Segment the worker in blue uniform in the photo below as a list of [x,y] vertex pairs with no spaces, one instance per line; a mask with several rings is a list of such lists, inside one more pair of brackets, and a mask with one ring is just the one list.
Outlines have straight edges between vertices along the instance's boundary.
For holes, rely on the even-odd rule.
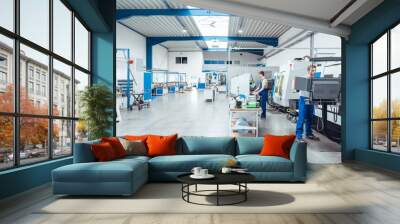
[[[314,105],[310,101],[309,97],[310,93],[307,91],[300,91],[299,103],[298,107],[299,107],[298,119],[297,122],[296,131],[296,135],[297,139],[303,139],[303,133],[304,125],[306,130],[305,129],[306,138],[308,139],[315,140],[319,139],[313,134],[312,125],[313,119],[315,111],[314,110]],[[308,72],[307,76],[309,77],[313,77],[317,68],[313,65],[312,65],[308,67]]]
[[260,80],[260,84],[258,88],[254,91],[254,93],[260,96],[261,106],[262,109],[261,118],[266,118],[266,110],[268,98],[268,81],[265,77],[265,75],[264,71],[260,71],[259,74]]

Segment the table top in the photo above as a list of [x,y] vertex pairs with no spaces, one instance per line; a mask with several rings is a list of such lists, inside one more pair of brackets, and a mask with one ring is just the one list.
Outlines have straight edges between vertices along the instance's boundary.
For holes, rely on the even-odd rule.
[[231,173],[225,174],[219,173],[213,174],[215,177],[211,179],[194,179],[190,177],[191,173],[186,174],[178,175],[177,180],[183,183],[190,184],[227,184],[246,183],[251,182],[255,180],[255,178],[253,175],[246,173]]
[[257,107],[258,108],[230,108],[230,111],[233,112],[256,112],[261,111],[261,108]]

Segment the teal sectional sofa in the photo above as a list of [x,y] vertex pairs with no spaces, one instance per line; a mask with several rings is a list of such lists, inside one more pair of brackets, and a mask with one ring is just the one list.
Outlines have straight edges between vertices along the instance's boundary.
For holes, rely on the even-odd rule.
[[52,175],[53,194],[82,195],[132,195],[143,185],[149,181],[154,182],[175,181],[178,175],[190,172],[193,167],[199,166],[208,169],[212,172],[217,172],[230,160],[236,160],[242,168],[247,168],[249,172],[255,176],[257,182],[304,182],[306,178],[307,159],[306,142],[294,142],[292,146],[289,159],[272,156],[258,156],[263,145],[264,138],[260,137],[256,138],[206,137],[194,137],[186,136],[178,139],[176,146],[177,155],[152,157],[140,156],[129,156],[121,159],[105,162],[96,162],[90,146],[98,141],[75,144],[74,163],[53,170]]

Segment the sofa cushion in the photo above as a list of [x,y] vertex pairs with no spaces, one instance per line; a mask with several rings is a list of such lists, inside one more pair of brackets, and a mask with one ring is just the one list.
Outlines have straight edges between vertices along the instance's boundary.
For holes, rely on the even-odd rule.
[[261,151],[260,155],[265,156],[278,156],[283,157],[287,159],[290,159],[290,150],[296,137],[295,135],[285,135],[279,136],[266,134],[264,138],[264,145]]
[[149,170],[154,172],[155,171],[172,172],[170,171],[179,172],[191,172],[192,167],[202,167],[208,169],[213,172],[219,171],[227,162],[228,160],[235,159],[232,155],[218,155],[212,154],[214,155],[183,155],[167,156],[163,156],[155,157],[149,160]]
[[148,156],[155,157],[155,156],[174,155],[176,154],[176,148],[177,134],[169,136],[153,135],[149,135],[146,141],[148,149]]
[[127,154],[123,146],[117,137],[104,137],[102,138],[101,139],[102,143],[105,142],[109,143],[112,147],[114,151],[117,158],[121,158],[126,156]]
[[113,160],[119,158],[116,154],[116,151],[114,150],[112,145],[108,142],[104,142],[97,144],[93,144],[91,145],[91,149],[96,159],[96,161],[100,161],[101,162]]
[[79,163],[67,165],[53,170],[53,181],[62,182],[128,182],[132,181],[132,177],[135,172],[147,172],[147,163],[139,159],[124,159],[122,160],[118,160],[106,162]]
[[235,155],[235,139],[230,137],[211,137],[189,136],[185,136],[181,138],[181,144],[180,154],[190,155],[213,154],[218,154]]
[[138,155],[143,156],[147,155],[147,151],[146,144],[144,141],[138,140],[128,140],[123,138],[119,138],[120,141],[123,146],[125,151],[126,151],[126,155]]
[[241,168],[247,168],[249,172],[292,172],[293,170],[293,163],[289,160],[282,157],[272,156],[249,155],[239,155],[235,157],[238,161]]
[[264,143],[264,138],[262,137],[239,137],[238,136],[237,141],[236,155],[254,154],[258,154],[260,153]]

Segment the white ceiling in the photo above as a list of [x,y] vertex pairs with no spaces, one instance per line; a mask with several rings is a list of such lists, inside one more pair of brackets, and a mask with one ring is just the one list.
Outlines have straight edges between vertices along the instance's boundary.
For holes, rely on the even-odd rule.
[[[324,33],[347,37],[351,32],[350,26],[360,18],[384,1],[382,0],[171,0],[177,3],[189,5],[196,7],[217,11],[248,18],[251,18],[264,21],[303,29],[311,31]],[[338,13],[344,18],[333,21]],[[350,3],[350,7],[345,7]],[[345,9],[343,13],[341,9]]]
[[[180,17],[168,16],[135,16],[125,19],[118,21],[134,30],[148,37],[163,36],[201,36],[201,33],[194,20],[193,17],[185,16]],[[231,16],[229,22],[229,31],[228,35],[233,36],[266,37],[276,37],[278,38],[288,30],[290,29],[290,26],[284,25],[280,25],[258,20],[235,16]],[[168,0],[117,0],[117,9],[156,9],[179,8],[185,8],[187,7],[183,4]],[[168,48],[178,49],[178,48],[194,50],[193,49],[207,48],[207,44],[203,41],[170,41],[162,43],[162,45]],[[234,41],[229,43],[231,46],[252,48],[250,47],[259,48],[266,47],[266,45],[253,42],[240,42]],[[187,33],[182,32],[183,29],[187,29]],[[243,32],[239,33],[240,28]]]
[[249,1],[237,0],[227,0],[231,2],[242,3],[262,8],[267,8],[291,13],[309,17],[326,20],[330,20],[335,14],[349,3],[352,0],[253,0]]
[[[192,6],[231,14],[229,22],[229,36],[268,37],[274,37],[278,38],[285,34],[288,30],[296,28],[343,36],[349,35],[350,31],[348,27],[383,1],[384,0],[117,0],[117,9],[154,9],[185,8],[188,6]],[[134,30],[148,37],[161,36],[202,36],[193,18],[188,16],[179,17],[169,16],[135,16],[119,21]],[[164,47],[176,49],[196,49],[207,48],[207,44],[203,41],[170,41],[163,43]],[[359,7],[336,26],[332,28],[330,21],[339,12],[351,2],[356,2],[361,3]],[[244,42],[230,41],[229,46],[248,48],[262,48],[267,46],[254,42]],[[187,32],[181,32],[184,28]]]

